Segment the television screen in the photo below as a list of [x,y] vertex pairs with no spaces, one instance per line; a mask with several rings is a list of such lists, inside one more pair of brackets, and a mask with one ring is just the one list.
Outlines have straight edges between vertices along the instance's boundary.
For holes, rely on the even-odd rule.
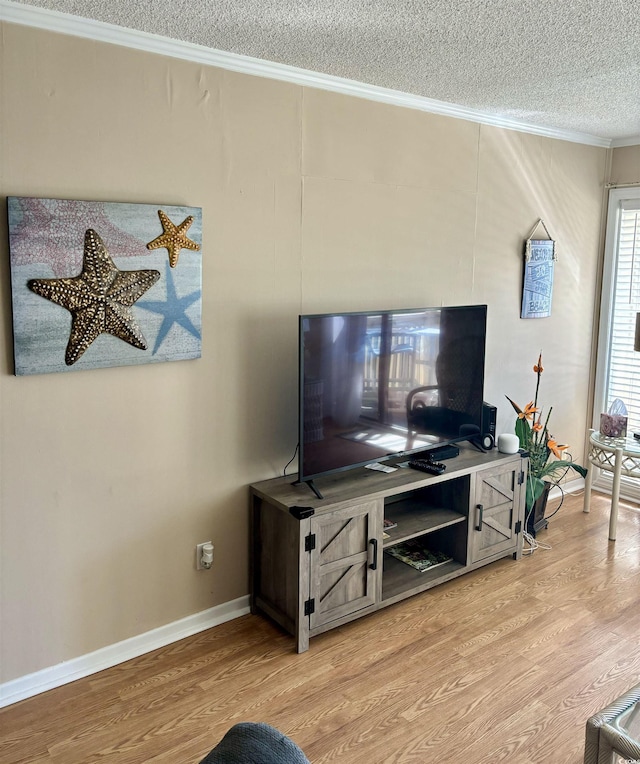
[[300,316],[299,479],[303,481],[328,473],[469,438],[481,433],[485,359],[486,305],[360,313],[348,313]]

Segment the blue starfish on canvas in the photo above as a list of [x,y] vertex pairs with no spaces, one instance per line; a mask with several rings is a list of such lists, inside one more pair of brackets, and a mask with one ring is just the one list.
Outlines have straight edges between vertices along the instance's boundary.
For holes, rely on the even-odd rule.
[[182,297],[178,297],[170,267],[166,265],[166,301],[146,301],[139,303],[139,307],[164,316],[158,333],[152,354],[156,353],[167,336],[171,328],[176,324],[180,326],[196,338],[200,340],[200,332],[186,313],[187,309],[201,297],[201,290],[197,290]]

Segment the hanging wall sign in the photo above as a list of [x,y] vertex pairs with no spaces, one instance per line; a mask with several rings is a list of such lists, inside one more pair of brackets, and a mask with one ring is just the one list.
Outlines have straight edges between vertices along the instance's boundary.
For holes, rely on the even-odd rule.
[[[540,219],[535,225],[525,243],[525,255],[521,318],[543,318],[551,315],[552,292],[553,286],[554,264],[556,260],[555,242],[550,236],[544,222]],[[548,235],[548,239],[536,239],[532,238],[540,224]]]
[[200,358],[201,352],[201,262],[202,208],[162,205],[112,203],[18,197],[8,197],[8,212],[13,315],[15,374],[21,375]]

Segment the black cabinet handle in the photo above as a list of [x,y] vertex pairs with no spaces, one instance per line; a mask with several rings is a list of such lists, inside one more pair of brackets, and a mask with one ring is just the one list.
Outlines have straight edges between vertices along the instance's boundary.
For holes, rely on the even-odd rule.
[[478,519],[478,523],[476,527],[477,532],[478,531],[482,531],[483,517],[483,509],[484,509],[482,504],[478,504],[477,509],[479,510]]
[[376,538],[372,538],[369,543],[373,548],[373,562],[368,565],[371,570],[377,570],[377,563],[378,541]]

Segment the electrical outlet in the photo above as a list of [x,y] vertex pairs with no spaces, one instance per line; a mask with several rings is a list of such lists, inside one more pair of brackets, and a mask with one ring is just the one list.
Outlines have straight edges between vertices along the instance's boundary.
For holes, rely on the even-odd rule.
[[212,557],[213,549],[213,545],[211,541],[207,541],[199,544],[196,547],[196,569],[201,570],[210,569],[212,565],[212,558],[210,563],[203,561],[203,555],[205,551],[205,546],[207,549],[211,546],[211,559]]

